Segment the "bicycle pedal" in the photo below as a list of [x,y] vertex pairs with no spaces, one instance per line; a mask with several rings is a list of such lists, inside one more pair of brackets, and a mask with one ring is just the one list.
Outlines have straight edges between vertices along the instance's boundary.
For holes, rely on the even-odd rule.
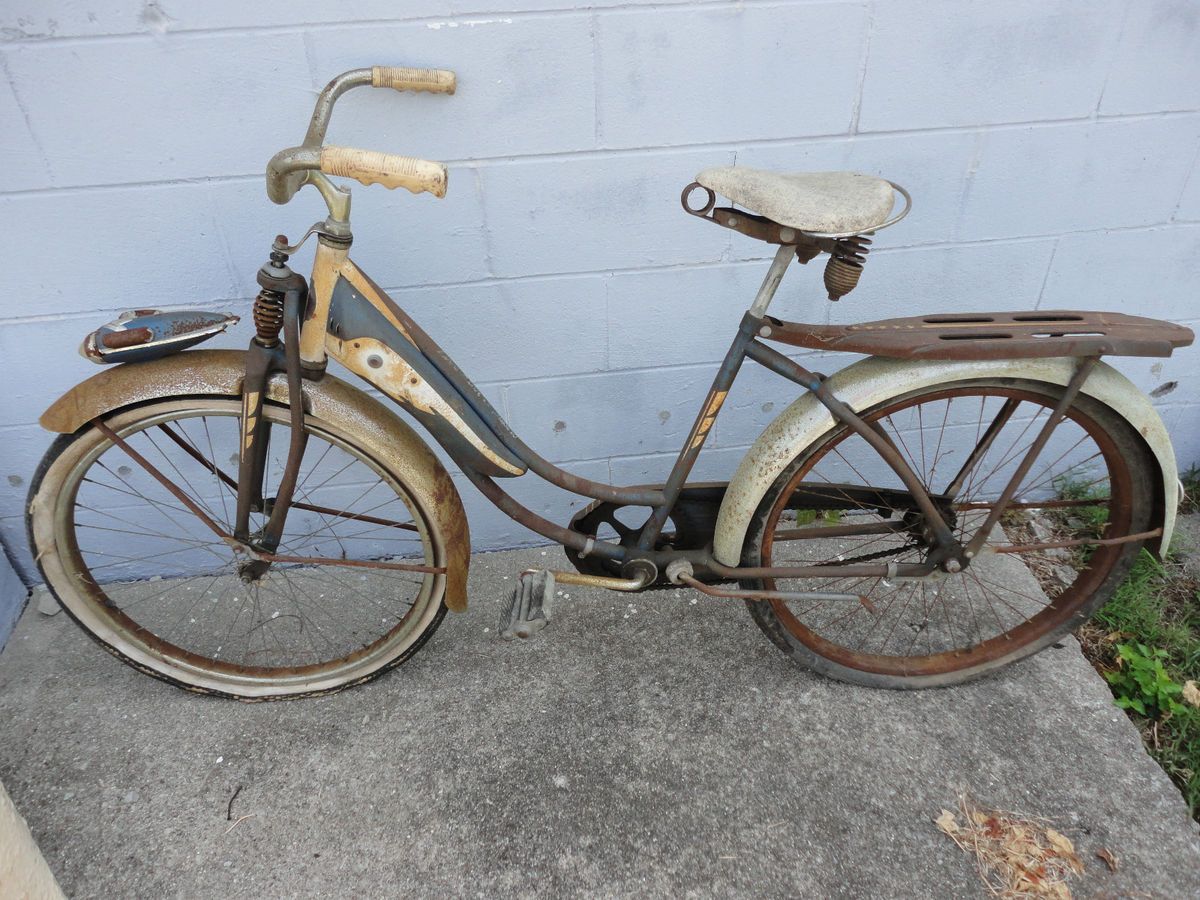
[[499,627],[501,637],[505,640],[529,638],[547,626],[551,617],[551,608],[555,585],[554,573],[546,570],[535,570],[522,573],[514,590],[508,607],[502,614]]

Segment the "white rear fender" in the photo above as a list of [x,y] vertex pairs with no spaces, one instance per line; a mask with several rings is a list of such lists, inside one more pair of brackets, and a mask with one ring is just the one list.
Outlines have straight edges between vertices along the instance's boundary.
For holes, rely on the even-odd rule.
[[[834,427],[835,420],[813,394],[807,392],[788,407],[763,432],[741,461],[724,497],[715,528],[714,557],[729,567],[739,565],[749,524],[765,494],[786,467],[802,451]],[[979,361],[948,361],[902,360],[870,356],[836,373],[826,382],[833,394],[858,412],[915,389],[983,378],[1018,378],[1065,386],[1074,372],[1075,360],[1067,358]],[[1103,403],[1128,421],[1144,440],[1159,465],[1162,481],[1162,536],[1158,543],[1161,554],[1169,547],[1177,509],[1179,485],[1174,452],[1167,431],[1146,395],[1116,370],[1101,361],[1088,378],[1082,391]]]

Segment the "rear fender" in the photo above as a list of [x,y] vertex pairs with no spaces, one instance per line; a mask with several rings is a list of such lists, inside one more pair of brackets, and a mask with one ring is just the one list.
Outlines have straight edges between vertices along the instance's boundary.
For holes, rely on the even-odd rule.
[[[787,408],[764,431],[742,460],[724,497],[715,528],[714,557],[726,566],[739,565],[749,525],[765,494],[791,461],[836,425],[828,410],[810,393],[805,393]],[[1018,378],[1066,386],[1075,371],[1075,360],[1067,358],[954,361],[903,360],[870,356],[832,375],[826,383],[831,391],[857,413],[915,389],[983,378]],[[1173,447],[1165,427],[1146,395],[1115,369],[1101,361],[1084,383],[1083,392],[1105,404],[1128,421],[1145,442],[1159,468],[1161,491],[1156,507],[1162,511],[1162,533],[1156,550],[1161,557],[1170,545],[1179,500],[1179,483]]]
[[[373,398],[328,373],[319,381],[303,383],[307,414],[352,435],[399,477],[422,512],[438,526],[439,537],[434,546],[441,565],[447,566],[445,601],[450,610],[463,611],[467,605],[466,584],[470,558],[469,527],[459,494],[448,473],[417,433],[406,423]],[[47,409],[39,421],[43,427],[52,432],[73,433],[86,425],[90,420],[133,405],[176,396],[214,396],[240,398],[245,365],[245,351],[197,349],[155,360],[106,369],[72,388]],[[267,399],[286,405],[288,398],[286,377],[280,372],[268,382]]]

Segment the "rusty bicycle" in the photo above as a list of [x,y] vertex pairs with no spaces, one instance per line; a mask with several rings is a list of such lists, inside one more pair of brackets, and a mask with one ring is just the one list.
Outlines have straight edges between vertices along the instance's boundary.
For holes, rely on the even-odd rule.
[[[294,245],[278,236],[260,273],[247,350],[183,350],[225,329],[236,317],[197,310],[134,310],[86,337],[82,351],[108,367],[49,406],[40,423],[58,435],[30,485],[28,525],[38,567],[62,607],[92,637],[132,667],[190,690],[248,700],[312,696],[367,681],[409,659],[451,610],[464,610],[471,548],[466,517],[454,480],[414,428],[374,397],[328,371],[330,358],[395,402],[432,436],[475,488],[508,516],[564,548],[571,567],[522,573],[499,626],[505,637],[530,637],[548,623],[558,584],[583,584],[630,592],[689,588],[711,597],[744,601],[765,635],[795,660],[834,678],[877,687],[914,688],[958,683],[1034,653],[1086,619],[1113,591],[1141,548],[1166,549],[1176,515],[1178,480],[1170,438],[1146,396],[1100,358],[1107,355],[1167,356],[1194,336],[1176,324],[1114,313],[1059,311],[933,314],[843,326],[794,323],[770,316],[769,304],[789,265],[827,255],[823,284],[831,301],[854,290],[868,257],[872,235],[905,218],[912,200],[896,183],[852,172],[779,173],[734,166],[704,170],[683,190],[682,205],[692,217],[778,247],[664,484],[613,486],[576,476],[549,462],[518,437],[448,355],[351,258],[350,192],[332,177],[444,196],[448,172],[439,163],[324,144],[332,109],[344,91],[362,86],[453,95],[457,79],[450,71],[376,67],[339,74],[320,94],[304,141],[273,156],[265,174],[269,199],[283,205],[305,186],[320,192],[329,214]],[[739,370],[749,360],[782,377],[799,395],[759,436],[727,483],[687,480]],[[533,476],[593,501],[564,525],[549,521],[510,497],[500,480]],[[865,356],[829,377],[805,367],[814,350]],[[310,279],[291,270],[289,260],[310,236],[317,240]]]

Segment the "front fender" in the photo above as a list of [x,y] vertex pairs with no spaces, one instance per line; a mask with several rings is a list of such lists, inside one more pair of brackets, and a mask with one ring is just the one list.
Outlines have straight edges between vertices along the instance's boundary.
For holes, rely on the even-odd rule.
[[[715,528],[714,557],[726,566],[740,564],[744,542],[751,519],[766,493],[790,462],[837,424],[826,408],[810,393],[805,393],[788,407],[764,431],[742,460],[724,497]],[[832,393],[858,412],[915,389],[983,378],[1019,378],[1066,386],[1075,371],[1075,360],[1067,358],[959,361],[903,360],[869,356],[829,377],[827,384]],[[1165,554],[1173,531],[1179,496],[1179,483],[1173,447],[1163,423],[1144,393],[1109,365],[1100,362],[1087,379],[1082,391],[1100,401],[1130,422],[1152,452],[1161,473],[1162,536],[1158,540],[1158,554]]]
[[[466,586],[470,557],[469,529],[460,496],[448,473],[417,433],[406,423],[372,397],[328,373],[319,381],[305,382],[303,388],[308,415],[332,424],[356,439],[400,478],[415,502],[437,526],[436,550],[447,569],[445,601],[449,609],[462,612],[467,606]],[[72,433],[85,426],[90,420],[136,404],[179,395],[240,397],[245,363],[245,351],[221,350],[193,350],[146,362],[125,364],[104,370],[72,388],[47,409],[39,421],[49,432]],[[286,405],[288,394],[285,375],[278,373],[268,382],[267,399]]]

